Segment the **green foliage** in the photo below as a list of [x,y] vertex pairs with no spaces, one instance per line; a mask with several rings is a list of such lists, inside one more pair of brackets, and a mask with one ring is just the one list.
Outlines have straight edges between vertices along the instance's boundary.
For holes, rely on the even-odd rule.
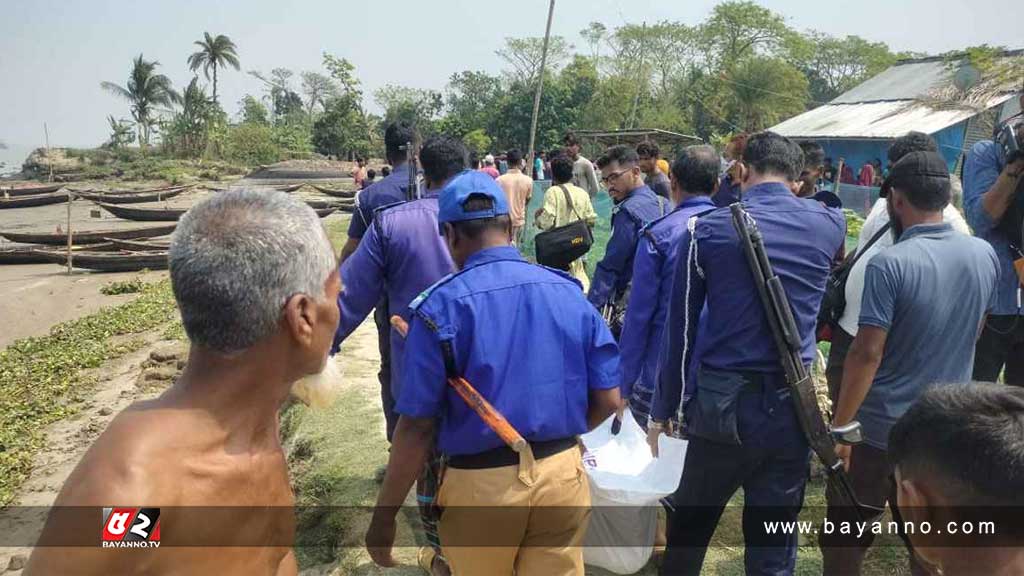
[[[542,59],[544,41],[543,37],[535,37],[517,38],[505,37],[505,47],[496,51],[496,55],[506,62],[512,69],[505,71],[508,80],[515,82],[522,81],[532,83],[536,81]],[[550,36],[548,44],[548,50],[546,60],[546,67],[548,71],[557,71],[571,55],[572,45],[562,36]]]
[[250,95],[246,95],[241,102],[241,119],[242,123],[269,125],[269,112],[266,107],[257,99]]
[[849,36],[838,38],[815,32],[811,32],[801,43],[793,43],[795,60],[808,76],[811,99],[817,102],[826,102],[894,64],[897,58],[883,42],[873,43],[857,36]]
[[224,35],[211,36],[210,32],[204,32],[204,39],[194,42],[200,49],[189,56],[188,63],[190,70],[194,72],[201,68],[206,78],[211,79],[212,70],[213,92],[212,99],[216,103],[218,91],[218,69],[229,65],[236,70],[240,70],[240,63],[237,54],[237,47],[231,39]]
[[481,153],[485,153],[491,150],[492,139],[486,133],[483,129],[477,129],[467,133],[462,137],[462,141],[469,150]]
[[224,130],[227,122],[226,115],[212,98],[208,97],[205,92],[198,84],[198,78],[194,77],[183,93],[180,101],[181,107],[170,120],[160,123],[164,146],[171,154],[183,157],[196,158],[202,156],[212,146],[218,149],[222,143]]
[[270,126],[251,123],[243,123],[229,128],[225,139],[223,152],[225,157],[230,160],[252,166],[274,163],[282,157],[282,151],[279,145],[275,142],[274,131]]
[[366,154],[369,150],[369,126],[366,118],[350,97],[342,96],[329,101],[324,113],[317,118],[312,127],[312,144],[318,153],[342,158],[358,154]]
[[0,507],[8,504],[13,500],[17,487],[30,475],[33,453],[44,445],[43,431],[47,425],[74,413],[83,393],[94,383],[94,379],[84,374],[86,369],[99,367],[104,363],[141,347],[144,343],[138,339],[127,340],[114,337],[140,333],[174,320],[177,315],[169,280],[145,286],[137,300],[114,308],[107,308],[84,318],[54,326],[48,336],[18,340],[0,352],[0,441]]
[[147,61],[141,53],[133,62],[128,84],[124,87],[111,82],[101,82],[101,87],[111,93],[124,99],[129,102],[132,116],[137,126],[139,143],[144,149],[149,146],[153,122],[153,114],[157,106],[169,107],[180,101],[180,97],[174,90],[169,78],[161,74],[156,74],[155,70],[159,63],[155,61]]
[[423,136],[433,133],[434,122],[443,109],[444,101],[441,93],[437,91],[412,88],[388,84],[374,92],[375,101],[385,110],[384,123],[388,124],[400,120],[410,123],[416,127]]
[[111,149],[120,149],[134,142],[135,138],[132,122],[122,119],[116,119],[113,115],[109,115],[107,119],[111,130],[111,134],[104,146]]
[[144,289],[146,285],[139,277],[133,279],[124,281],[117,281],[106,284],[100,290],[101,294],[106,295],[116,295],[138,293]]
[[731,95],[727,109],[735,122],[749,131],[762,130],[786,118],[804,112],[807,95],[808,83],[806,78],[798,69],[781,59],[757,56],[746,60],[736,66],[728,80],[731,85]]
[[847,230],[847,236],[857,238],[859,237],[864,223],[864,219],[860,217],[857,213],[849,209],[845,209],[843,210],[846,222]]

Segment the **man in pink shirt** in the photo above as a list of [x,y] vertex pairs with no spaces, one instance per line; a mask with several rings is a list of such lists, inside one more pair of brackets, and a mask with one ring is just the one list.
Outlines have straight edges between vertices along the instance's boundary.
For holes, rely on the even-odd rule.
[[[522,172],[523,160],[522,153],[517,149],[512,149],[507,152],[507,160],[509,168],[506,174],[499,176],[495,176],[499,185],[505,192],[508,202],[513,235],[513,244],[518,246],[522,241],[521,237],[525,224],[526,207],[532,197],[533,185],[533,180]],[[493,170],[493,157],[489,155],[485,158],[485,165],[490,158],[490,166]],[[486,167],[481,171],[486,171]]]
[[479,170],[489,175],[494,179],[498,179],[500,175],[499,172],[495,166],[495,160],[493,155],[487,154],[484,158],[484,166]]

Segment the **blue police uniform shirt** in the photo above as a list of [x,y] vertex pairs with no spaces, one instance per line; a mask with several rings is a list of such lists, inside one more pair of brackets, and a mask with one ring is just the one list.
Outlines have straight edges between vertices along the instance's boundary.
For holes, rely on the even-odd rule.
[[965,161],[963,173],[963,203],[966,220],[973,230],[975,236],[988,242],[994,250],[999,261],[1000,274],[997,289],[997,301],[990,314],[997,315],[1016,315],[1024,313],[1021,309],[1018,298],[1020,282],[1012,263],[1018,256],[1013,253],[1006,235],[995,229],[999,222],[994,221],[985,210],[982,203],[983,195],[994,185],[1005,165],[1003,149],[990,140],[975,143]]
[[[652,417],[659,421],[675,416],[684,387],[683,374],[697,374],[690,364],[696,355],[701,366],[717,370],[782,374],[781,364],[748,263],[741,249],[729,209],[722,208],[706,214],[697,221],[694,232],[684,231],[679,241],[676,271],[669,307]],[[785,290],[801,337],[803,362],[810,365],[815,355],[815,331],[817,314],[833,259],[845,239],[845,218],[840,211],[828,208],[813,200],[797,198],[783,183],[763,183],[749,189],[743,196],[742,204],[761,229],[769,259]],[[697,335],[696,324],[705,306],[706,321]],[[694,237],[696,241],[692,258],[690,252]]]
[[355,198],[356,209],[350,221],[348,232],[349,238],[362,238],[372,223],[375,211],[382,207],[408,200],[407,192],[408,188],[408,164],[402,164],[395,167],[388,176],[358,192]]
[[715,208],[710,196],[695,196],[687,199],[669,214],[652,222],[642,230],[634,259],[633,276],[635,281],[631,290],[623,328],[619,343],[622,363],[622,398],[630,398],[635,385],[647,394],[654,391],[668,301],[675,273],[678,240],[691,217]]
[[712,196],[712,200],[717,207],[726,207],[736,202],[740,201],[741,195],[741,188],[740,183],[733,183],[731,175],[727,174],[721,178],[718,191]]
[[456,371],[468,381],[530,442],[569,438],[587,431],[588,391],[617,387],[620,380],[618,347],[599,313],[583,298],[579,283],[566,274],[525,262],[516,248],[510,246],[485,249],[469,256],[463,270],[437,283],[413,302],[401,387],[394,410],[405,417],[440,418],[438,446],[447,455],[476,454],[502,446],[503,442],[447,383],[441,341],[451,341]]
[[632,191],[613,208],[611,220],[612,234],[608,242],[604,258],[597,264],[587,298],[595,307],[602,307],[625,289],[632,278],[633,261],[641,228],[667,212],[665,200],[660,198],[645,184]]
[[[426,191],[424,198],[379,209],[371,226],[356,250],[341,266],[342,291],[338,297],[341,318],[335,337],[334,348],[335,352],[342,341],[357,328],[384,295],[388,297],[388,308],[392,314],[398,314],[408,321],[407,307],[416,296],[455,269],[443,237],[438,234],[438,190]],[[401,361],[406,342],[395,331],[390,332],[392,383],[393,390],[400,382]]]

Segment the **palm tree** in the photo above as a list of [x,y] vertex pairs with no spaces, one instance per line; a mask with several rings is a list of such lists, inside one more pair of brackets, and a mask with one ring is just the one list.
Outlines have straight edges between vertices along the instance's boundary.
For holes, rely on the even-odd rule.
[[156,106],[168,107],[180,101],[180,97],[172,87],[171,81],[167,76],[155,73],[155,69],[160,63],[156,61],[146,61],[141,53],[133,62],[131,73],[126,87],[110,82],[101,82],[102,88],[128,101],[131,105],[131,114],[138,128],[140,146],[145,149],[149,143],[153,112]]
[[200,50],[190,55],[188,59],[189,70],[195,71],[202,67],[206,79],[210,79],[210,72],[212,68],[213,100],[218,101],[217,95],[218,79],[218,68],[229,65],[237,70],[241,69],[236,51],[236,46],[230,38],[224,35],[211,36],[209,32],[204,32],[204,39],[193,43],[199,46]]

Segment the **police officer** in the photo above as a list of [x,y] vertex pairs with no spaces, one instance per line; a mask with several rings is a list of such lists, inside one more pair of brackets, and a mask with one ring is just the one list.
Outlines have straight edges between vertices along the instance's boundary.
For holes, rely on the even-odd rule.
[[632,412],[638,423],[645,427],[649,416],[651,397],[656,386],[656,375],[669,299],[676,268],[676,244],[691,217],[704,213],[715,208],[711,198],[718,186],[719,157],[711,146],[692,146],[685,149],[671,167],[671,199],[676,208],[667,215],[655,220],[642,229],[633,264],[633,287],[630,293],[620,344],[622,363],[622,393],[624,398],[629,399]]
[[625,296],[632,277],[633,261],[641,228],[666,212],[666,201],[658,196],[644,183],[639,165],[639,158],[635,150],[628,146],[620,145],[609,148],[597,161],[602,180],[615,205],[612,211],[612,235],[607,244],[604,258],[597,265],[587,298],[597,309],[604,309],[609,303],[617,308],[612,319],[613,333],[618,333]]
[[[341,265],[341,277],[344,288],[338,299],[341,317],[335,339],[335,350],[362,322],[374,307],[399,312],[407,320],[409,303],[421,292],[446,275],[454,271],[454,265],[443,240],[438,234],[438,194],[445,183],[466,168],[467,151],[460,140],[446,136],[437,136],[427,140],[420,153],[426,189],[421,199],[400,202],[376,209],[372,223],[355,252]],[[433,506],[440,463],[436,456],[429,459],[417,486],[426,538],[431,547],[421,549],[419,556],[421,565],[428,570],[435,566],[438,573],[442,573],[443,558],[438,558],[440,547],[436,532],[436,510]],[[405,347],[404,338],[388,328],[390,373],[395,376],[388,396],[397,397],[397,386],[401,381],[401,370]],[[393,428],[389,427],[388,434],[392,440]],[[397,416],[389,425],[397,424]]]
[[[350,221],[347,241],[342,249],[340,259],[342,263],[354,253],[373,221],[374,213],[378,208],[406,200],[411,196],[408,192],[409,180],[406,145],[419,141],[415,129],[403,121],[391,123],[386,129],[384,137],[385,143],[386,161],[395,168],[387,177],[359,191],[355,197],[356,209]],[[393,409],[394,401],[391,391],[390,330],[387,300],[383,298],[377,303],[374,317],[378,331],[378,343],[381,359],[381,365],[378,377],[380,383],[382,407],[385,416],[387,437],[390,442],[397,419]]]
[[[681,484],[672,498],[677,510],[671,515],[663,574],[699,574],[707,546],[727,502],[741,485],[744,491],[745,570],[750,575],[793,574],[796,558],[797,534],[766,534],[764,521],[795,521],[802,506],[810,453],[795,412],[780,363],[780,359],[728,209],[718,209],[697,219],[679,238],[676,273],[665,331],[665,343],[650,427],[657,431],[676,418],[683,389],[695,391],[685,407],[685,426],[690,439]],[[796,143],[772,132],[753,134],[744,151],[741,175],[743,206],[761,229],[770,261],[787,294],[802,339],[802,359],[809,365],[814,357],[816,316],[833,258],[845,237],[844,215],[813,200],[794,197],[790,189],[802,171],[803,155]],[[698,317],[706,306],[707,322],[696,331]],[[696,373],[695,387],[685,377]]]
[[[395,534],[395,516],[430,449],[439,418],[438,446],[448,459],[437,502],[445,509],[440,521],[441,542],[454,574],[583,574],[581,543],[588,514],[589,490],[576,437],[607,418],[620,405],[618,349],[600,315],[584,300],[579,283],[568,275],[526,262],[511,243],[511,223],[505,194],[493,179],[480,172],[467,172],[453,179],[441,192],[439,218],[449,250],[460,271],[436,284],[413,302],[397,408],[400,417],[385,478],[366,540],[372,558],[383,567],[394,564],[390,553]],[[517,455],[445,381],[449,375],[465,377],[529,443],[529,448]]]

